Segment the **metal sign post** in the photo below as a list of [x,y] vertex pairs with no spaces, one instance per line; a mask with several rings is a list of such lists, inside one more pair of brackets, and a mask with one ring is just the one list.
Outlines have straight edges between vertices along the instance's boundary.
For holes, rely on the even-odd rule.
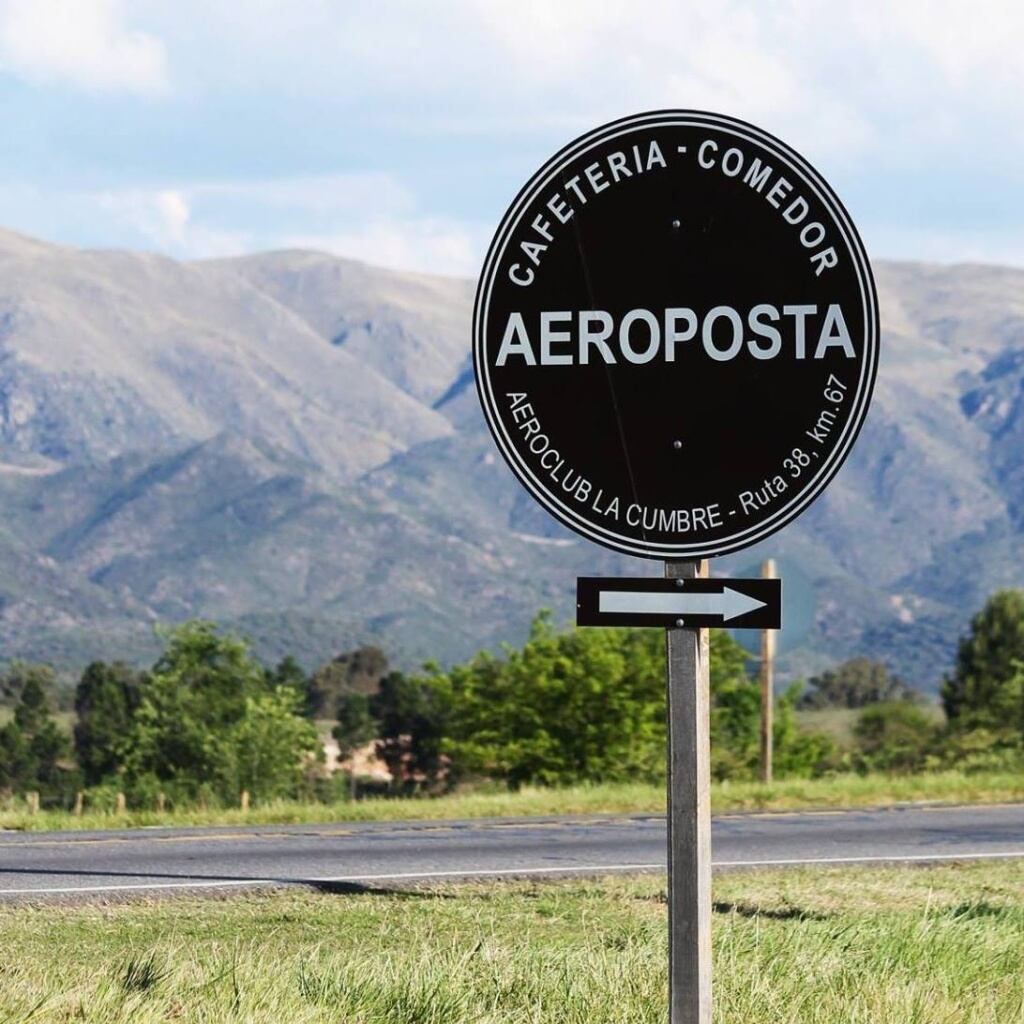
[[[473,368],[482,410],[498,450],[532,497],[565,526],[608,549],[665,562],[665,579],[581,577],[577,583],[577,625],[665,627],[668,671],[670,998],[672,1024],[709,1024],[711,1017],[709,735],[709,627],[774,629],[781,625],[781,586],[778,580],[708,580],[705,559],[757,544],[792,521],[823,491],[839,469],[864,423],[878,365],[878,303],[866,253],[849,216],[825,180],[797,152],[758,127],[720,114],[663,109],[627,117],[585,133],[541,165],[512,202],[493,238],[479,280],[473,318]],[[770,740],[770,681],[764,735]]]
[[[710,687],[709,674],[709,629],[673,626],[666,629],[668,742],[667,816],[668,831],[669,985],[670,1024],[710,1024],[712,1011],[710,749],[709,740]],[[666,578],[684,580],[707,575],[707,562],[671,561],[665,563]]]
[[[767,627],[762,630],[761,639],[760,677],[761,685],[761,751],[760,766],[762,782],[771,783],[773,776],[774,659],[775,651],[775,632]],[[776,575],[774,559],[766,559],[762,566],[762,579],[774,579]]]

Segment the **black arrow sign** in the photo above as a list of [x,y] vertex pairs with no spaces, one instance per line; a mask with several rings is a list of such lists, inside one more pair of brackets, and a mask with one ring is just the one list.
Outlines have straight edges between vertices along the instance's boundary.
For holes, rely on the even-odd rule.
[[577,579],[577,626],[627,626],[704,627],[727,626],[731,628],[776,629],[781,628],[781,579],[693,579],[621,578],[582,577]]

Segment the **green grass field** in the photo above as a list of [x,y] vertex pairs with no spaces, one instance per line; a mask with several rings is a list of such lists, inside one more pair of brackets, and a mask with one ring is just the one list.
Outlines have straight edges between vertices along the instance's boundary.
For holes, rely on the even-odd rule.
[[[92,829],[163,825],[176,826],[309,823],[335,821],[408,820],[609,813],[656,813],[665,810],[664,788],[645,784],[609,784],[556,789],[526,788],[514,793],[502,790],[449,795],[435,798],[377,799],[331,804],[282,801],[253,805],[247,813],[234,808],[182,809],[158,813],[153,810],[130,810],[125,814],[88,811],[79,817],[65,812],[29,813],[23,800],[13,798],[0,813],[0,828],[35,830]],[[713,786],[713,810],[718,813],[880,806],[914,802],[981,803],[1024,801],[1024,773],[964,773],[949,771],[906,776],[844,775],[818,780],[782,780],[768,785],[750,782],[726,782]]]
[[[666,1020],[664,880],[654,876],[566,882],[509,882],[393,892],[335,894],[287,891],[225,899],[176,899],[144,903],[63,907],[0,907],[0,1020],[7,1022],[154,1022],[161,1021],[371,1024],[633,1024]],[[715,1022],[723,1024],[1005,1024],[1024,1020],[1024,863],[1002,862],[929,868],[816,870],[725,874],[714,878]]]

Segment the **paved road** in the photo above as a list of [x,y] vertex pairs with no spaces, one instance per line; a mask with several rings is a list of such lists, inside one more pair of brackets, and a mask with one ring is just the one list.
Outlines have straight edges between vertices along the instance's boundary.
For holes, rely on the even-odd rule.
[[[27,834],[0,831],[0,900],[128,893],[146,895],[169,890],[245,888],[295,883],[334,891],[421,881],[482,877],[587,874],[614,871],[663,871],[665,867],[665,826],[661,816],[639,816],[417,823],[344,824],[245,828],[151,829],[112,832]],[[716,869],[870,862],[920,862],[1024,857],[1024,805],[960,808],[907,808],[879,811],[724,816],[714,821],[713,856]]]

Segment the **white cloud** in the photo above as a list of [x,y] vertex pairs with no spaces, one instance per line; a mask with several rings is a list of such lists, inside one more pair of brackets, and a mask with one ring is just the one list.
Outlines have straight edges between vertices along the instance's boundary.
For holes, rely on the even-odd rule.
[[[93,120],[47,142],[69,191],[80,166],[64,154],[84,153],[89,181],[72,210],[68,192],[37,204],[34,224],[0,194],[0,219],[53,237],[154,246],[184,258],[301,242],[394,265],[472,273],[487,241],[481,223],[495,224],[516,186],[560,144],[604,120],[645,109],[679,106],[720,110],[758,123],[804,153],[837,187],[857,220],[882,226],[883,252],[966,253],[1004,258],[1014,233],[1024,234],[1024,62],[1019,55],[1024,9],[1019,0],[867,0],[845,5],[821,0],[706,0],[479,0],[338,2],[334,0],[247,0],[246,4],[184,0],[0,0],[0,67],[34,81],[148,94],[167,90],[170,65],[175,89],[159,106],[160,122],[103,121],[109,109],[97,102]],[[10,177],[17,156],[0,163]],[[20,122],[31,121],[27,99]],[[21,180],[37,182],[31,167]]]
[[[848,5],[809,0],[723,0],[701,4],[661,0],[453,0],[440,5],[413,0],[381,0],[372,4],[259,0],[257,16],[243,16],[235,5],[216,6],[204,17],[202,38],[189,37],[191,53],[176,51],[196,88],[277,89],[290,96],[350,102],[355,112],[441,129],[454,124],[475,125],[481,134],[564,123],[578,129],[642,109],[676,106],[709,108],[759,121],[801,149],[845,161],[888,144],[879,123],[899,120],[905,145],[933,131],[939,106],[959,124],[976,113],[1021,112],[1024,71],[1018,44],[1024,33],[1024,6],[1017,0],[868,0]],[[150,0],[166,12],[161,23],[169,34],[180,30],[181,8],[199,0],[173,0]]]
[[162,190],[155,195],[155,206],[163,229],[169,237],[179,244],[183,245],[191,214],[189,204],[180,192],[173,190]]
[[101,233],[105,225],[107,237],[117,238],[120,245],[157,250],[180,258],[236,255],[249,249],[251,240],[245,231],[218,230],[194,221],[190,200],[185,191],[173,188],[108,190],[97,193],[79,193],[63,197],[66,203],[92,210],[94,215],[99,214]]
[[0,68],[33,82],[66,85],[98,92],[163,93],[168,87],[165,51],[162,42],[151,34],[127,26],[120,0],[5,0],[0,6]]
[[122,245],[150,248],[184,259],[230,256],[258,249],[309,248],[404,270],[463,276],[477,273],[487,229],[453,219],[427,215],[418,209],[413,195],[392,177],[380,174],[314,176],[256,181],[192,183],[166,187],[67,193],[51,199],[49,208],[91,212],[107,222],[99,228]]
[[[1024,63],[1020,60],[1019,45],[1024,29],[1024,8],[1018,0],[981,0],[968,4],[955,0],[903,0],[898,4],[882,4],[877,1],[850,8],[850,17],[859,38],[874,45],[884,45],[888,50],[903,43],[905,67],[913,67],[922,57],[951,84],[993,92],[1015,85],[1024,85]],[[918,52],[907,51],[907,45]]]
[[427,273],[460,276],[475,276],[479,271],[485,231],[456,221],[425,217],[400,220],[371,221],[348,231],[331,234],[294,235],[284,240],[287,247],[314,249],[361,260],[376,265]]
[[289,176],[285,178],[242,181],[207,182],[190,186],[189,193],[194,196],[243,203],[252,203],[264,208],[291,208],[322,216],[339,216],[364,215],[373,208],[394,213],[411,211],[416,204],[412,194],[391,175],[384,173],[357,172],[314,175]]

